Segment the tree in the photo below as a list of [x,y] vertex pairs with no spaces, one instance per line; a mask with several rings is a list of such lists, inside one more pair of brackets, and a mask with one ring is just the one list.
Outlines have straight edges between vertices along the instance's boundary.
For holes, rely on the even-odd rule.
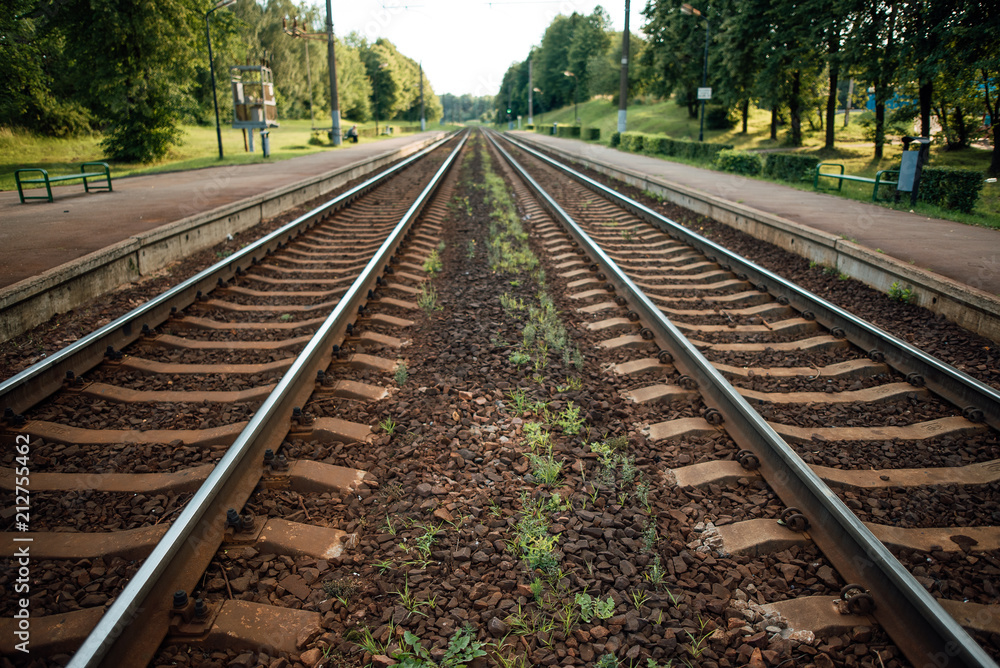
[[769,25],[759,41],[758,53],[761,65],[757,78],[757,88],[761,97],[770,101],[773,110],[781,103],[788,104],[790,131],[789,142],[794,146],[802,146],[802,114],[804,109],[811,108],[809,92],[815,89],[813,84],[821,69],[821,61],[818,49],[818,27],[814,19],[824,0],[798,2],[791,0],[776,0],[772,2],[762,2],[756,0],[753,14],[762,13]]
[[[696,17],[682,14],[680,10],[681,0],[671,0],[661,1],[649,0],[642,13],[647,19],[644,31],[648,38],[648,47],[643,51],[641,62],[651,76],[647,84],[654,94],[667,97],[674,93],[677,104],[687,106],[689,117],[696,118],[698,114],[697,89],[701,84],[704,62],[704,22]],[[714,15],[708,15],[708,20],[715,20]],[[709,67],[710,77],[716,73]]]
[[872,85],[875,97],[875,110],[874,157],[879,160],[884,156],[886,103],[892,92],[892,86],[897,80],[900,58],[898,17],[900,0],[848,0],[852,22],[845,41],[845,56],[861,79]]
[[[588,90],[591,95],[611,95],[613,104],[617,105],[620,91],[620,74],[622,47],[622,31],[609,33],[609,44],[603,53],[591,55],[587,68],[588,76]],[[639,35],[630,31],[629,40],[629,97],[633,96],[640,85],[641,77],[637,72],[640,56],[645,46],[645,40]]]
[[747,133],[749,106],[754,96],[754,87],[760,64],[761,52],[758,47],[761,35],[765,33],[767,26],[765,15],[754,11],[746,0],[731,0],[724,4],[721,12],[721,20],[716,23],[719,34],[718,38],[720,57],[725,84],[719,87],[718,97],[728,108],[739,107],[742,121],[742,133]]
[[11,0],[11,4],[5,12],[0,12],[0,62],[4,63],[4,75],[0,80],[0,118],[3,122],[53,136],[68,136],[81,134],[90,131],[91,117],[87,109],[74,98],[71,86],[62,85],[64,70],[68,65],[63,57],[63,36],[57,31],[45,31],[48,23],[44,15],[33,13],[36,3],[28,0]]
[[66,52],[76,65],[74,75],[89,85],[89,104],[104,124],[103,150],[110,159],[130,162],[149,162],[162,158],[171,146],[180,141],[181,110],[190,104],[194,78],[195,42],[203,32],[203,2],[195,0],[66,0],[57,7],[53,21],[66,37]]
[[575,74],[577,90],[574,92],[579,100],[587,100],[592,95],[589,86],[589,67],[591,58],[605,52],[610,45],[609,28],[610,20],[602,7],[597,6],[592,14],[588,16],[580,16],[576,22],[567,56],[567,65],[566,70]]
[[970,70],[977,74],[973,80],[981,93],[979,110],[984,120],[989,117],[989,133],[993,146],[989,174],[1000,177],[1000,61],[997,57],[996,48],[1000,41],[1000,7],[995,3],[967,3],[962,5],[962,12],[952,31],[952,56],[955,60],[966,64]]

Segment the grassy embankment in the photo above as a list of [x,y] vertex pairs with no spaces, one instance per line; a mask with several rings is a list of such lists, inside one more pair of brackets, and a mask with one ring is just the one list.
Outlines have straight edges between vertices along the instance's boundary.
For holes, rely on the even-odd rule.
[[[14,171],[19,168],[34,167],[46,169],[50,175],[78,173],[82,162],[103,160],[100,135],[65,139],[43,137],[0,127],[0,190],[16,190]],[[150,164],[111,163],[112,178],[167,171],[178,171],[223,165],[248,164],[265,162],[261,152],[259,133],[255,133],[255,153],[245,152],[242,132],[223,124],[222,132],[224,160],[219,160],[215,126],[183,126],[184,139],[182,145],[172,148],[163,160]],[[310,122],[306,120],[283,120],[279,128],[271,130],[271,156],[266,162],[278,161],[332,149],[330,145],[314,145],[309,143],[311,136]],[[360,137],[359,143],[367,143],[387,138],[383,135],[377,138]],[[411,126],[415,123],[395,121],[389,124],[395,127]],[[454,127],[428,123],[428,130]],[[374,122],[357,124],[359,128],[374,128]],[[341,125],[344,131],[354,123],[344,120]],[[380,131],[386,123],[379,122]],[[343,147],[354,145],[344,142]],[[322,140],[326,144],[325,133]]]
[[[823,149],[825,134],[822,130],[810,130],[807,122],[803,128],[803,147],[795,150],[804,154],[818,156],[822,161],[845,164],[845,173],[875,178],[877,170],[898,168],[902,148],[898,137],[885,147],[885,155],[880,162],[872,158],[873,144],[865,140],[863,127],[856,122],[861,112],[853,112],[848,127],[843,127],[843,116],[837,117],[836,146],[832,151]],[[632,102],[628,110],[628,131],[667,135],[673,138],[694,140],[698,138],[699,122],[688,116],[686,108],[670,101],[645,104]],[[765,151],[769,149],[792,150],[786,143],[787,130],[779,128],[777,142],[770,139],[770,115],[768,111],[751,108],[747,134],[741,134],[739,125],[729,130],[705,130],[705,141],[730,144],[741,150]],[[929,217],[943,218],[976,225],[1000,228],[1000,183],[985,183],[974,213],[966,214],[919,202],[915,210]],[[601,130],[601,143],[607,144],[610,136],[617,128],[617,107],[608,99],[594,99],[579,105],[579,117],[584,127],[595,127]],[[930,165],[936,167],[952,167],[985,172],[990,162],[990,151],[972,148],[961,151],[945,151],[933,146]],[[560,109],[535,115],[536,124],[550,125],[554,122],[570,125],[574,119],[574,111],[572,105]],[[840,195],[862,201],[870,201],[872,188],[871,184],[844,182]],[[696,166],[712,168],[710,163],[663,157]],[[784,184],[804,190],[813,191],[812,180],[798,184]],[[909,210],[908,198],[904,196],[905,204],[881,203],[885,206]],[[824,179],[827,191],[837,183],[833,179]]]

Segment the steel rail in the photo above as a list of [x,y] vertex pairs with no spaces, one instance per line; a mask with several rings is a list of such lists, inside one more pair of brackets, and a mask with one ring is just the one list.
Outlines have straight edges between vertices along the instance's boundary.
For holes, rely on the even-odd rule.
[[983,420],[996,429],[1000,429],[1000,391],[974,378],[828,301],[681,225],[644,205],[582,174],[516,139],[504,136],[507,141],[573,178],[642,219],[661,228],[671,236],[695,247],[708,257],[739,274],[745,274],[750,281],[774,294],[786,297],[791,305],[804,314],[810,314],[828,329],[841,330],[848,340],[869,353],[873,359],[882,360],[905,375],[916,374],[927,387],[965,411],[966,416],[974,420]]
[[941,668],[945,666],[996,667],[992,659],[895,558],[892,554],[715,368],[685,336],[510,154],[490,136],[491,142],[524,180],[549,212],[562,223],[587,254],[596,259],[613,286],[628,298],[642,319],[648,323],[661,347],[670,351],[679,370],[694,379],[706,402],[721,412],[726,421],[726,429],[739,444],[754,451],[767,480],[786,504],[800,508],[809,520],[809,535],[848,581],[862,584],[871,592],[877,605],[873,615],[894,639],[905,638],[908,645],[900,647],[915,666]]
[[69,371],[80,374],[101,362],[108,347],[121,348],[141,337],[143,324],[153,328],[166,320],[173,309],[181,310],[191,304],[200,292],[206,293],[241,270],[247,268],[312,226],[322,218],[347,205],[450,140],[454,134],[447,136],[297,218],[182,282],[75,342],[0,383],[0,407],[18,414],[45,398],[60,387]]
[[233,478],[247,475],[240,470],[249,462],[263,457],[263,445],[275,428],[287,432],[291,414],[302,393],[302,388],[311,393],[317,372],[329,362],[333,343],[340,339],[349,323],[365,300],[408,230],[441,182],[467,140],[466,134],[412,204],[298,357],[177,518],[75,654],[67,666],[74,668],[96,667],[108,656],[111,667],[128,663],[121,650],[114,651],[114,644],[144,608],[147,599],[173,560],[179,557],[186,544],[208,542],[221,535],[225,509],[217,501]]

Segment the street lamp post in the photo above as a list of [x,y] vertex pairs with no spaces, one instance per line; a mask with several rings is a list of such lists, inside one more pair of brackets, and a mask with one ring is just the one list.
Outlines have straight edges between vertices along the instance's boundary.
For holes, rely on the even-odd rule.
[[222,0],[205,14],[206,33],[211,79],[216,125],[219,159],[222,160],[224,156],[221,135],[221,130],[217,97],[215,76],[210,33],[210,24],[209,19],[211,14],[217,10],[232,4],[237,0]]
[[[539,123],[542,124],[544,123],[543,119],[544,113],[543,111],[539,111]],[[539,93],[540,95],[544,92],[537,87],[533,87],[531,91]]]
[[[700,11],[687,3],[681,5],[681,12],[688,15],[704,16],[706,24],[706,32],[704,52],[704,60],[702,84],[701,88],[707,88],[708,60],[708,55],[710,28],[708,17]],[[700,99],[700,118],[699,141],[703,141],[704,137],[704,133],[705,99]]]
[[578,110],[577,89],[577,76],[573,72],[566,70],[568,71],[564,71],[564,75],[573,78],[574,82],[574,113],[575,123],[579,122]]

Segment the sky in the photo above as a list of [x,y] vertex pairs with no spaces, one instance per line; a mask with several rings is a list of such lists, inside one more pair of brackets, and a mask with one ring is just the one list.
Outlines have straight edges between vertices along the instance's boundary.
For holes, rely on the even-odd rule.
[[[499,90],[503,75],[512,62],[524,60],[532,46],[540,44],[544,31],[555,15],[575,12],[590,14],[597,5],[602,5],[609,15],[614,29],[620,31],[624,25],[624,0],[602,3],[583,0],[501,0],[491,3],[481,0],[411,0],[357,0],[332,0],[334,29],[340,38],[355,30],[370,41],[383,37],[391,40],[404,55],[422,63],[427,77],[436,93],[495,95]],[[636,34],[642,18],[639,13],[646,3],[634,1],[631,5],[630,29]],[[319,6],[321,15],[325,17],[325,4],[320,0],[312,0]]]

